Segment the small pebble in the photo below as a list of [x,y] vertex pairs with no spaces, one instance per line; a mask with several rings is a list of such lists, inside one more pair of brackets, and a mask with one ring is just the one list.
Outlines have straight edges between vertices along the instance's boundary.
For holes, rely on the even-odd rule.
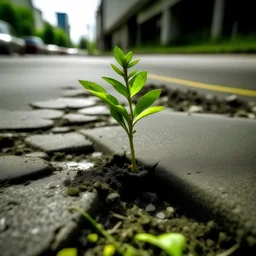
[[156,208],[154,205],[150,203],[150,204],[147,205],[145,209],[147,213],[148,212],[153,212],[157,209]]
[[164,220],[162,219],[165,219],[165,214],[163,212],[159,212],[156,214],[156,218]]
[[67,195],[72,196],[79,196],[80,192],[79,188],[75,187],[68,187],[66,191]]
[[106,203],[114,203],[112,202],[116,201],[120,199],[120,195],[118,193],[114,192],[115,193],[110,193],[106,198]]
[[102,156],[103,155],[102,152],[96,152],[92,153],[91,157],[94,158],[98,158]]
[[6,230],[7,228],[6,219],[5,218],[1,218],[0,221],[0,232],[2,232]]
[[255,114],[251,113],[248,113],[247,116],[249,119],[255,119],[256,118]]

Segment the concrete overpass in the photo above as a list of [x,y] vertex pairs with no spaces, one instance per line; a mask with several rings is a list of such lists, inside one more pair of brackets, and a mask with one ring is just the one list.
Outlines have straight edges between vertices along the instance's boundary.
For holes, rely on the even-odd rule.
[[144,0],[133,0],[127,1],[111,0],[102,1],[97,13],[97,45],[100,50],[111,50],[115,44],[125,49],[128,49],[134,45],[159,44],[166,45],[171,44],[184,44],[190,42],[204,40],[211,38],[230,37],[235,37],[239,35],[249,34],[256,31],[253,9],[250,3],[245,4],[240,0]]

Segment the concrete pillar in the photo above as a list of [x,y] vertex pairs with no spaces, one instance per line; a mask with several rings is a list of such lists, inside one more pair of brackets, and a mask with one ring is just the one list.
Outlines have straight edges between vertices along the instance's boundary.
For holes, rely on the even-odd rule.
[[179,35],[179,26],[178,21],[172,10],[173,9],[167,8],[163,10],[162,14],[161,27],[161,31],[160,40],[161,44],[166,45],[172,41],[173,40],[177,39]]
[[223,25],[225,10],[225,0],[215,0],[214,2],[213,13],[211,29],[211,37],[213,38],[217,38],[221,36],[222,34]]
[[168,44],[171,38],[171,26],[170,28],[171,22],[171,16],[169,8],[167,8],[163,10],[161,20],[161,31],[160,40],[161,44],[165,45]]

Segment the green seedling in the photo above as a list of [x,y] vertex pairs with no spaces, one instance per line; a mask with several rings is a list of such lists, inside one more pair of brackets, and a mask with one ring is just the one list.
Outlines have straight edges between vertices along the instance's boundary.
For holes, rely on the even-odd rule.
[[[185,238],[182,234],[176,233],[168,233],[157,236],[152,235],[147,233],[143,233],[135,235],[134,239],[137,240],[150,243],[160,248],[166,252],[171,256],[182,256],[184,250],[186,246],[186,242]],[[139,250],[128,244],[122,244],[115,240],[116,239],[112,236],[84,210],[78,207],[71,208],[76,210],[88,220],[97,230],[100,234],[104,236],[109,244],[105,245],[103,256],[112,256],[116,252],[123,256],[148,256],[147,251]]]
[[104,236],[109,244],[105,246],[103,256],[111,256],[111,253],[118,252],[120,255],[125,256],[135,256],[138,254],[133,254],[130,252],[134,252],[137,250],[136,249],[129,245],[123,245],[116,241],[114,237],[109,234],[104,228],[91,217],[89,213],[78,207],[73,207],[73,209],[77,210],[80,214],[84,216],[96,229],[102,236]]
[[131,168],[134,173],[136,170],[136,162],[133,138],[135,132],[134,127],[137,122],[143,118],[149,115],[162,111],[165,108],[161,106],[151,106],[157,100],[161,93],[161,90],[157,89],[150,91],[141,97],[133,109],[132,98],[142,89],[146,82],[147,78],[147,71],[138,72],[136,69],[129,73],[129,69],[135,66],[140,60],[136,60],[132,61],[133,53],[130,51],[125,55],[121,49],[117,45],[114,49],[114,56],[116,60],[121,67],[121,69],[113,64],[111,64],[114,71],[124,79],[124,83],[109,77],[103,77],[103,79],[113,86],[116,91],[127,99],[128,103],[128,110],[123,106],[119,102],[113,95],[108,94],[103,87],[93,82],[82,80],[78,80],[84,88],[110,106],[110,112],[112,116],[125,131],[128,136],[129,140],[131,154],[132,166]]
[[162,234],[158,236],[155,236],[151,234],[145,233],[140,233],[142,234],[137,234],[135,235],[135,239],[140,241],[147,242],[159,247],[171,256],[182,256],[183,254],[183,250],[184,250],[186,246],[186,242],[185,238],[182,234],[176,233],[170,233]]
[[78,255],[77,250],[76,248],[65,248],[61,250],[57,253],[57,256],[76,256]]

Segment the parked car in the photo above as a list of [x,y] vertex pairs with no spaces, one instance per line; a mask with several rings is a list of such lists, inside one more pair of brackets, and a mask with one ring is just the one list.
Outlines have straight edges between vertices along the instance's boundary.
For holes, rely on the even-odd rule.
[[71,55],[78,55],[78,49],[76,48],[68,48],[68,54]]
[[0,53],[9,54],[10,56],[13,52],[14,53],[24,54],[25,48],[25,41],[22,39],[16,36],[16,34],[14,30],[9,23],[8,23],[4,21],[0,20]]
[[64,47],[59,47],[58,54],[61,55],[68,55],[68,48]]
[[57,45],[49,44],[47,45],[46,46],[46,53],[52,55],[57,55],[59,52],[59,47]]
[[46,52],[46,47],[42,39],[38,37],[34,36],[30,36],[28,37],[24,37],[25,41],[25,52],[31,54],[45,54]]

